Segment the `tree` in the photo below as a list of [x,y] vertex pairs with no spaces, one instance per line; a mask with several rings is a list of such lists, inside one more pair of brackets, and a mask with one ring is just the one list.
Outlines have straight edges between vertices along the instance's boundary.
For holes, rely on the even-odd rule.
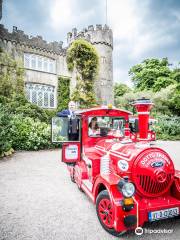
[[172,70],[169,67],[168,59],[166,58],[162,58],[164,59],[146,59],[140,64],[138,64],[134,66],[130,69],[129,74],[137,90],[148,90],[152,89],[155,92],[159,91],[161,88],[165,88],[170,85],[176,83],[175,74],[173,78]]
[[177,68],[173,69],[171,76],[177,83],[180,83],[180,68]]
[[120,83],[115,83],[114,88],[114,94],[115,104],[117,103],[118,97],[120,97],[124,95],[126,93],[130,92],[131,90],[126,84]]
[[115,98],[121,96],[122,96],[126,93],[131,91],[131,90],[126,84],[120,83],[115,83],[114,88],[114,96]]
[[77,71],[76,78],[77,82],[76,87],[71,96],[71,99],[75,101],[79,102],[81,107],[88,107],[93,105],[96,104],[96,99],[94,89],[94,81],[98,73],[99,59],[98,54],[96,50],[93,46],[93,45],[86,41],[81,39],[78,39],[73,42],[67,52],[67,61],[68,69],[71,71],[75,70]]

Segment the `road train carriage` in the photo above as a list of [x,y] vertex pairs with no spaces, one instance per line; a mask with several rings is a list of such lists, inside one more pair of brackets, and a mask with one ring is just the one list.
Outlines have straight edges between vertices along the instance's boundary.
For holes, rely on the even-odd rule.
[[[103,228],[113,235],[117,236],[127,231],[142,227],[145,222],[149,222],[179,216],[180,200],[180,171],[174,169],[173,161],[165,151],[155,146],[155,132],[150,129],[154,120],[148,116],[153,104],[147,99],[140,99],[134,102],[134,107],[137,109],[138,117],[132,116],[131,112],[111,107],[105,106],[89,109],[76,111],[74,117],[52,118],[52,142],[63,142],[62,147],[62,161],[66,163],[70,174],[71,180],[77,184],[79,188],[86,193],[96,206],[97,216]],[[94,120],[94,133],[91,128]]]

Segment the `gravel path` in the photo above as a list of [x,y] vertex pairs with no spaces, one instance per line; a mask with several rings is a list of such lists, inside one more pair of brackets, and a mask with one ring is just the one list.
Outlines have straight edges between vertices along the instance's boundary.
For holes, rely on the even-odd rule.
[[[60,162],[61,150],[54,150],[52,151],[26,152],[18,152],[11,157],[0,161],[0,240],[73,240],[108,240],[117,239],[104,231],[98,221],[96,214],[95,207],[84,193],[80,192],[75,184],[71,182],[65,165]],[[168,234],[145,234],[141,237],[137,237],[134,233],[125,234],[121,239],[170,239],[172,240],[179,239],[180,233],[180,220],[174,219],[164,221],[144,225],[148,229],[172,229],[174,233]],[[176,167],[180,168],[180,142],[175,142],[171,143],[165,142],[159,142],[159,146],[163,146],[170,154],[172,152]]]

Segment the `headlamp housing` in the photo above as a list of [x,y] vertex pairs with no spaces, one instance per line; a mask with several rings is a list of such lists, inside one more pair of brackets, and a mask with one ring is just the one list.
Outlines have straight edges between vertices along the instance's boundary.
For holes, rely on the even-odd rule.
[[125,198],[129,198],[133,196],[135,193],[135,186],[132,182],[128,182],[128,178],[126,175],[123,180],[122,178],[118,183],[118,187],[117,185],[118,188],[122,193]]
[[121,191],[124,197],[128,198],[133,196],[135,192],[135,187],[133,183],[129,182],[125,182],[122,187]]

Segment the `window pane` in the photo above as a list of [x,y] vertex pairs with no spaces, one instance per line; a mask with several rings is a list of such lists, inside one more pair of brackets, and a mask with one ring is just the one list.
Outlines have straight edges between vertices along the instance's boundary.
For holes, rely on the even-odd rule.
[[49,63],[49,72],[53,73],[54,72],[53,69],[53,62],[51,60]]
[[42,106],[43,104],[43,96],[42,92],[39,91],[38,94],[38,106]]
[[32,69],[36,69],[36,57],[35,56],[31,56],[31,67]]
[[54,94],[52,92],[50,95],[50,107],[54,107]]
[[30,55],[28,54],[24,54],[24,67],[30,68]]
[[47,61],[48,60],[44,59],[44,66],[43,70],[47,72],[48,70],[48,66]]
[[38,70],[42,71],[40,70],[42,70],[42,58],[40,57],[38,57]]
[[37,104],[37,92],[36,91],[32,91],[32,103]]
[[47,107],[48,107],[48,93],[46,91],[44,94],[44,106]]

